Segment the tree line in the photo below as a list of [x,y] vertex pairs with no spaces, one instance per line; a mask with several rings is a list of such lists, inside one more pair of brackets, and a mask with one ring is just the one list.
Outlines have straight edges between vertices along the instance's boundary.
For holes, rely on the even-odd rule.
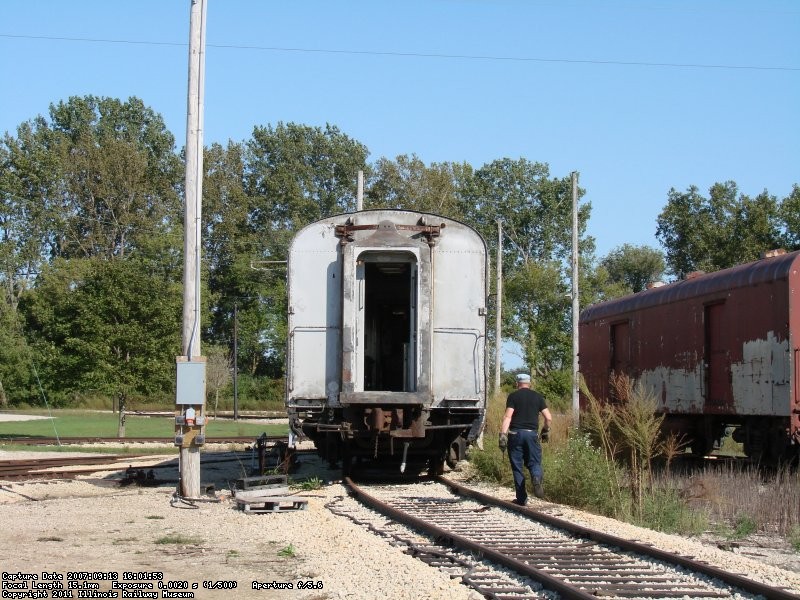
[[[174,357],[179,353],[182,297],[183,160],[162,117],[141,101],[85,96],[51,104],[48,116],[36,116],[2,137],[0,156],[0,403],[72,405],[95,397],[170,402],[174,383]],[[311,221],[355,210],[356,172],[366,172],[364,208],[396,208],[431,212],[466,222],[483,234],[493,255],[497,247],[496,220],[504,221],[504,335],[520,344],[526,364],[539,375],[539,386],[554,405],[567,404],[570,392],[571,330],[570,312],[571,192],[570,175],[552,175],[546,163],[502,157],[477,168],[464,162],[425,163],[413,154],[369,161],[369,149],[334,126],[317,127],[282,122],[255,126],[248,140],[209,145],[204,151],[202,279],[204,353],[227,360],[232,345],[234,309],[238,317],[238,370],[248,378],[248,393],[258,400],[281,397],[286,332],[286,271],[266,262],[284,260],[293,234]],[[665,252],[645,246],[623,245],[598,260],[586,227],[592,212],[590,202],[580,203],[581,306],[641,290],[647,282],[669,273],[677,278],[694,269],[715,270],[757,258],[760,252],[773,247],[800,248],[800,190],[796,184],[788,198],[778,199],[765,191],[753,199],[740,193],[734,182],[715,183],[706,199],[694,186],[683,192],[670,190],[655,233]]]

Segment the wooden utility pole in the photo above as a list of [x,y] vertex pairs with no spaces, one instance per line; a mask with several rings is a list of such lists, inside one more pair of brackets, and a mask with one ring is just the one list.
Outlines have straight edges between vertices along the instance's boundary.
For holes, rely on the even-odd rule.
[[363,210],[363,202],[364,180],[364,172],[361,170],[358,171],[357,182],[356,210],[360,212]]
[[497,219],[498,237],[496,265],[496,330],[495,335],[496,339],[495,358],[495,376],[494,389],[495,393],[499,392],[501,377],[502,328],[502,270],[503,242],[502,221]]
[[234,315],[233,338],[233,407],[234,421],[238,421],[238,348],[238,305],[237,301],[234,301]]
[[184,244],[184,301],[182,327],[182,344],[183,354],[177,361],[178,375],[176,405],[176,444],[180,446],[180,494],[188,498],[197,498],[200,494],[200,449],[203,439],[205,412],[205,362],[201,354],[200,340],[201,326],[200,269],[202,188],[203,178],[203,137],[204,59],[206,17],[206,0],[191,0],[186,141]]
[[571,175],[572,189],[572,255],[571,259],[572,273],[572,339],[573,361],[572,373],[573,377],[572,402],[573,420],[575,427],[579,425],[580,414],[579,397],[579,315],[580,311],[579,292],[579,275],[578,210],[578,173],[573,171]]

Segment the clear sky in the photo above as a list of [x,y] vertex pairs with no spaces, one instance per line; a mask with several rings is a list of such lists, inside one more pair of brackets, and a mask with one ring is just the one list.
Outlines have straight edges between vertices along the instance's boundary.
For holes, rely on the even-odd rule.
[[[735,179],[743,193],[754,195],[766,189],[783,198],[800,179],[800,3],[796,1],[683,0],[652,2],[641,0],[407,0],[403,2],[310,0],[208,0],[206,64],[205,143],[248,139],[254,126],[284,121],[320,126],[330,123],[369,147],[372,159],[415,153],[426,162],[467,161],[476,167],[503,156],[549,163],[552,176],[566,176],[575,169],[593,207],[589,233],[596,238],[598,257],[624,243],[657,245],[656,220],[671,187],[681,190],[695,184],[705,193],[713,182]],[[49,104],[77,95],[138,97],[164,117],[180,148],[185,142],[189,0],[140,0],[133,2],[98,0],[1,0],[0,5],[0,132],[14,132],[20,123],[48,111]]]

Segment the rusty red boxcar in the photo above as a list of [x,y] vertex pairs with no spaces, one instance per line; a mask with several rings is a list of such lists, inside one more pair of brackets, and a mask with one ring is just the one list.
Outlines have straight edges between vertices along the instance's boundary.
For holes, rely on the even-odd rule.
[[774,255],[758,261],[707,274],[696,273],[683,280],[653,288],[625,297],[591,306],[582,312],[580,320],[580,371],[591,393],[598,399],[609,399],[611,373],[623,373],[656,395],[660,412],[664,413],[666,430],[687,434],[694,454],[706,454],[719,444],[726,433],[743,443],[745,453],[760,462],[797,457],[800,449],[800,251]]

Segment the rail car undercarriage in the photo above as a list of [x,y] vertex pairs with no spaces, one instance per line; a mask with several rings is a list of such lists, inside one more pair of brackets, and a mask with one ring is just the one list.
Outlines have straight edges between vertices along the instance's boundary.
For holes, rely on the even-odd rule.
[[724,439],[729,436],[736,442],[742,444],[742,452],[756,463],[770,465],[785,463],[797,463],[800,458],[800,439],[790,437],[790,423],[788,418],[771,416],[754,416],[746,417],[727,415],[673,415],[667,414],[663,424],[663,429],[666,434],[671,433],[688,441],[691,452],[696,456],[705,456],[722,447]]
[[319,455],[333,466],[340,465],[345,474],[349,473],[353,463],[370,462],[381,464],[389,470],[396,468],[399,472],[427,468],[429,473],[440,474],[446,462],[451,468],[457,462],[465,458],[467,444],[478,437],[483,418],[482,409],[450,407],[438,408],[426,408],[418,404],[406,405],[360,405],[312,410],[290,410],[290,425],[294,433],[313,440]]

